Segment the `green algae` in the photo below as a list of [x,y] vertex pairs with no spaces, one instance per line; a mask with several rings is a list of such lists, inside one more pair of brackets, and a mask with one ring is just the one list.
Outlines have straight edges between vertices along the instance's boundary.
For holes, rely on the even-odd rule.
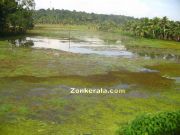
[[176,77],[180,76],[180,63],[168,63],[164,64],[161,64],[150,66],[148,68],[160,71],[160,72],[163,76]]

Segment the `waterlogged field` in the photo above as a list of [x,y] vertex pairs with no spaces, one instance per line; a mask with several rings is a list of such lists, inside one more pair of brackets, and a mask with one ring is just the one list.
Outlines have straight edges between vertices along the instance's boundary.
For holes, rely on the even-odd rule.
[[[117,134],[117,130],[140,114],[153,112],[178,110],[180,106],[180,43],[176,42],[144,39],[138,39],[121,35],[118,33],[97,32],[85,26],[69,26],[47,25],[42,25],[37,27],[24,37],[13,37],[5,39],[1,39],[0,44],[0,131],[2,135],[113,135]],[[95,89],[126,89],[126,94],[70,94],[71,88],[84,89],[82,88]]]

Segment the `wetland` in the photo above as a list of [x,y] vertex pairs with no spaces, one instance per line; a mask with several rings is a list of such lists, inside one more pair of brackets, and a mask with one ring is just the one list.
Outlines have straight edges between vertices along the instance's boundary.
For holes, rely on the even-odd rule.
[[[179,109],[180,105],[180,80],[180,43],[173,41],[165,41],[152,39],[136,38],[119,34],[120,33],[93,31],[84,26],[73,26],[43,25],[37,25],[33,30],[29,31],[27,35],[23,36],[4,38],[0,40],[0,120],[0,129],[2,134],[7,135],[33,135],[68,135],[72,134],[77,135],[83,135],[87,134],[96,135],[114,135],[119,127],[121,127],[140,114],[161,111],[174,111]],[[71,88],[75,88],[80,89],[84,88],[95,89],[101,88],[110,89],[125,89],[127,94],[70,94]]]

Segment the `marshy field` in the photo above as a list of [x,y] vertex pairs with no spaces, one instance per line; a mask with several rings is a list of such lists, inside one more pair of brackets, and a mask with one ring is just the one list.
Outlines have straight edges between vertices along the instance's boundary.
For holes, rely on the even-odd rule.
[[[145,113],[151,113],[165,111],[178,111],[180,107],[180,42],[152,39],[138,38],[115,32],[102,32],[91,29],[89,26],[67,25],[36,25],[34,29],[29,31],[26,35],[4,38],[0,38],[0,129],[1,135],[115,135],[125,125],[136,117]],[[100,88],[113,89],[126,89],[126,94],[70,94],[71,88],[87,88],[96,89]]]

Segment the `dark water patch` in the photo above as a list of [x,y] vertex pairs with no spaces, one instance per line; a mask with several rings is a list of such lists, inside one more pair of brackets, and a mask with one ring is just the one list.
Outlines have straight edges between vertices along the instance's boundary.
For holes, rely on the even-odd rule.
[[58,109],[46,108],[48,109],[44,109],[42,110],[38,109],[38,110],[33,112],[35,113],[33,114],[28,115],[28,118],[42,121],[47,121],[47,122],[49,121],[54,122],[59,124],[63,124],[64,123],[62,119],[59,118],[60,114],[61,115],[60,111],[56,110]]
[[6,39],[12,46],[13,47],[32,47],[34,44],[35,43],[31,40],[26,40],[26,37],[24,36],[20,36],[22,37],[15,37]]
[[127,50],[132,52],[137,55],[145,58],[146,59],[161,59],[165,60],[172,61],[180,62],[180,50],[174,49],[165,48],[161,48],[145,47],[131,46],[127,46]]
[[128,89],[136,85],[123,84],[120,84],[116,85],[110,88],[119,89]]
[[148,73],[154,72],[155,73],[160,72],[156,70],[152,70],[147,68],[142,68],[138,71]]
[[143,92],[134,90],[129,92],[127,92],[129,93],[123,96],[127,97],[140,98],[148,98],[150,95],[146,92],[147,93]]
[[137,54],[140,56],[145,57],[145,59],[160,59],[172,61],[180,61],[180,55],[169,54],[168,52],[168,54],[164,54],[150,53],[141,53],[143,52]]
[[38,88],[33,88],[28,91],[27,95],[31,97],[40,97],[48,95],[53,94],[53,92],[50,88],[40,87]]

